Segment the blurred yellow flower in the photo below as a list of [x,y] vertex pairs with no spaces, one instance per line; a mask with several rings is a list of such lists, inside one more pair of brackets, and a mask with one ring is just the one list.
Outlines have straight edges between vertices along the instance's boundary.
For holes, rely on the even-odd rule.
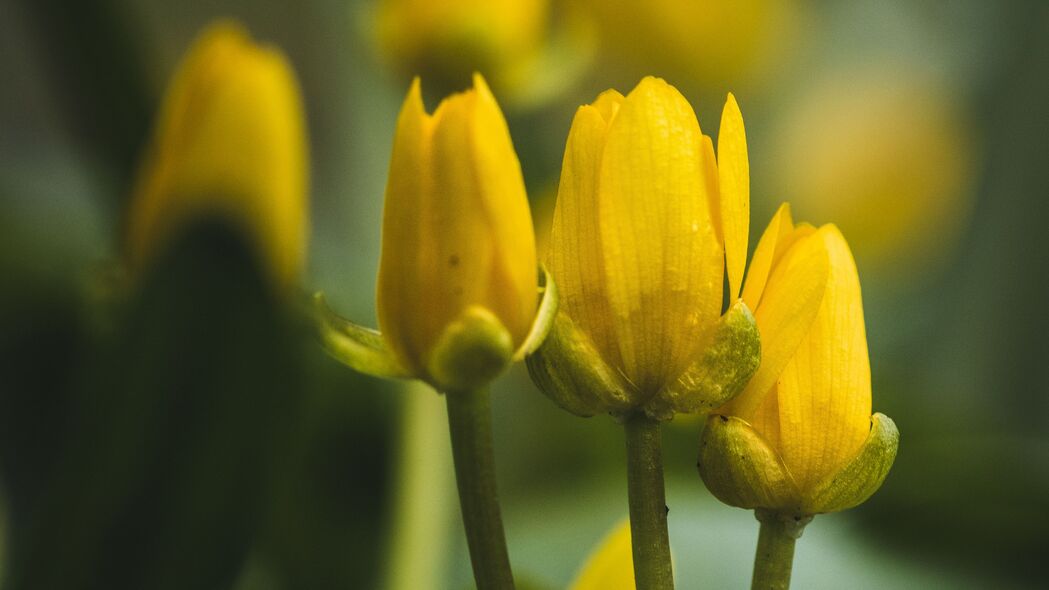
[[488,380],[503,369],[528,334],[537,312],[537,266],[533,229],[521,171],[503,115],[481,75],[474,75],[474,89],[446,98],[432,115],[425,113],[418,78],[412,85],[398,119],[385,199],[377,306],[379,324],[386,343],[407,371],[443,389],[469,387],[462,379]]
[[256,45],[242,26],[232,21],[216,21],[202,32],[180,64],[165,95],[131,201],[127,227],[126,256],[133,271],[137,273],[188,220],[206,216],[223,216],[244,231],[279,284],[292,285],[303,272],[308,234],[308,161],[304,117],[298,85],[289,62],[277,48]]
[[[551,335],[529,363],[539,387],[568,410],[581,414],[642,409],[666,419],[675,412],[719,406],[726,398],[710,398],[734,392],[718,386],[715,391],[694,391],[695,380],[687,371],[708,350],[720,325],[726,253],[733,299],[737,296],[746,254],[749,202],[749,177],[743,120],[731,94],[723,112],[718,163],[709,137],[703,135],[691,106],[677,90],[660,79],[647,77],[626,97],[611,89],[577,111],[568,137],[547,260],[561,295],[561,307]],[[731,318],[750,317],[737,306]]]
[[624,517],[594,550],[570,587],[570,590],[635,590],[630,522]]
[[749,82],[761,82],[759,73],[766,71],[789,51],[799,11],[798,3],[793,0],[740,0],[729,2],[704,2],[673,0],[569,0],[568,4],[592,23],[598,34],[602,54],[607,56],[618,66],[627,65],[632,71],[655,72],[707,86],[740,86]]
[[871,415],[871,380],[858,275],[849,247],[836,226],[794,225],[785,204],[776,214],[757,246],[743,293],[744,300],[753,305],[764,348],[761,366],[743,392],[707,420],[700,453],[700,473],[711,492],[725,503],[746,508],[761,508],[799,516],[841,510],[860,504],[879,487],[895,457],[898,434],[892,420],[880,414]]
[[796,205],[820,220],[833,220],[849,237],[862,267],[899,281],[938,262],[953,245],[970,209],[974,163],[972,134],[947,88],[908,68],[882,65],[830,77],[827,81],[812,85],[787,113],[773,148],[772,182]]
[[469,79],[472,72],[480,71],[490,78],[497,87],[536,58],[546,33],[549,0],[380,0],[376,13],[378,41],[385,56],[407,75],[423,75],[430,79],[441,79],[444,86],[455,86]]

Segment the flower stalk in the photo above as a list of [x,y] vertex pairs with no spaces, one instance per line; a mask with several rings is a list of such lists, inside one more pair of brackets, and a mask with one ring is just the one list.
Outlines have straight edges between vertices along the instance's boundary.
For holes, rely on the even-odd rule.
[[661,440],[660,423],[639,411],[626,417],[624,424],[626,434],[628,495],[635,583],[638,590],[672,590],[674,586],[668,533]]
[[479,590],[511,590],[514,586],[497,493],[489,391],[487,386],[470,390],[447,392],[446,397],[453,457],[463,521],[475,580]]
[[786,517],[766,510],[756,510],[755,514],[761,524],[756,552],[752,581],[752,590],[787,590],[790,585],[795,544],[805,526],[812,520],[811,516],[802,518]]

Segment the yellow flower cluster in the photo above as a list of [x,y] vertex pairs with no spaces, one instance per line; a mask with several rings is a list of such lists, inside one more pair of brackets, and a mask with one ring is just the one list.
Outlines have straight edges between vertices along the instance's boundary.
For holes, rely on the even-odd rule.
[[[568,136],[544,276],[537,265],[534,233],[520,166],[504,116],[483,78],[475,73],[472,89],[446,98],[431,115],[424,110],[419,79],[412,84],[398,119],[386,191],[377,308],[381,334],[329,317],[323,333],[330,350],[353,367],[373,374],[419,378],[448,393],[477,390],[525,355],[538,388],[564,408],[581,416],[603,413],[663,422],[678,413],[709,413],[701,444],[699,470],[711,492],[726,503],[796,519],[860,504],[882,484],[895,456],[899,434],[890,418],[872,413],[870,370],[858,273],[850,249],[837,227],[794,224],[788,205],[781,206],[762,236],[747,269],[750,206],[749,158],[742,114],[732,94],[724,104],[717,144],[702,132],[689,101],[664,80],[646,77],[626,96],[610,89],[577,111]],[[255,45],[239,25],[223,22],[207,28],[181,64],[164,100],[128,216],[127,261],[138,272],[188,222],[200,216],[224,216],[253,243],[278,284],[293,285],[303,271],[307,230],[307,151],[301,102],[292,70],[278,50]],[[620,569],[630,530],[619,528],[577,587],[604,587],[601,562]]]

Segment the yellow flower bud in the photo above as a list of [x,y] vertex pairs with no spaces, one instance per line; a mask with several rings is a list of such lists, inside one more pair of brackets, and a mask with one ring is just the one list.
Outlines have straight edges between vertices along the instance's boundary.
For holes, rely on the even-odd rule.
[[634,70],[663,72],[676,78],[708,87],[763,83],[762,76],[792,51],[803,6],[795,0],[737,0],[730,2],[712,2],[669,0],[565,0],[566,4],[590,20],[598,33],[602,51],[615,67]]
[[[691,106],[679,92],[661,79],[644,78],[627,97],[611,90],[577,111],[567,143],[547,262],[559,288],[561,311],[550,336],[529,363],[534,378],[544,392],[570,411],[585,415],[608,411],[620,413],[642,408],[655,418],[667,419],[675,412],[715,408],[737,392],[739,387],[710,383],[701,373],[721,372],[744,384],[750,372],[722,371],[711,364],[755,367],[759,348],[755,337],[741,345],[709,356],[714,343],[752,331],[753,320],[743,304],[736,305],[721,319],[726,248],[732,282],[732,298],[736,296],[746,253],[749,177],[742,117],[732,96],[726,104],[719,147],[720,161],[716,163],[712,141],[702,133]],[[727,361],[728,353],[744,356]]]
[[420,74],[441,79],[446,85],[463,83],[475,71],[482,71],[496,83],[513,74],[515,69],[522,67],[538,54],[546,29],[549,0],[382,0],[377,9],[377,32],[381,49],[399,69],[411,75]]
[[408,373],[427,380],[442,389],[460,389],[488,380],[503,369],[528,335],[537,311],[537,266],[533,229],[520,167],[503,115],[482,77],[475,74],[473,89],[445,99],[431,116],[424,111],[419,80],[413,83],[398,119],[386,192],[378,289],[378,319],[385,342]]
[[700,472],[709,489],[724,502],[746,508],[758,508],[801,516],[846,509],[862,502],[880,486],[895,456],[899,434],[891,420],[880,414],[871,415],[871,380],[859,282],[853,256],[836,226],[793,225],[788,207],[782,206],[756,247],[742,298],[753,306],[764,349],[761,366],[742,393],[709,418],[700,453]]
[[974,125],[959,109],[957,93],[910,65],[895,63],[873,64],[830,73],[824,81],[815,81],[785,113],[773,144],[772,177],[780,190],[815,219],[835,221],[849,237],[855,255],[867,272],[875,272],[883,284],[889,281],[913,286],[911,279],[950,262],[972,208],[973,182],[976,177]]
[[222,20],[205,29],[180,64],[165,95],[131,201],[125,254],[133,271],[139,272],[185,222],[205,216],[222,216],[245,233],[278,283],[286,285],[296,282],[303,269],[308,231],[308,163],[303,110],[296,78],[284,54],[272,47],[256,45],[239,24]]

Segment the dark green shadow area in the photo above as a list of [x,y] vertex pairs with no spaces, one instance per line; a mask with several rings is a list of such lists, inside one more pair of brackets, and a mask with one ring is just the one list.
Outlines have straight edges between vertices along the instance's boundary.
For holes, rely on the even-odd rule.
[[24,319],[25,331],[10,331],[4,348],[16,351],[8,374],[14,385],[3,390],[3,467],[11,514],[6,588],[228,588],[238,574],[265,510],[273,475],[301,409],[301,364],[291,321],[241,240],[221,225],[205,224],[189,230],[158,260],[125,307],[116,310],[111,334],[94,334],[85,344],[73,306],[54,313],[38,305]]

